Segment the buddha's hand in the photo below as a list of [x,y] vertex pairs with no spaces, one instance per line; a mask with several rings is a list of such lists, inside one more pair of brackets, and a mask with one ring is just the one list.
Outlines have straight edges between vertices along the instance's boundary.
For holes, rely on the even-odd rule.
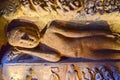
[[17,57],[21,52],[17,51],[15,48],[11,48],[10,51],[10,53],[8,55],[8,60],[11,60]]

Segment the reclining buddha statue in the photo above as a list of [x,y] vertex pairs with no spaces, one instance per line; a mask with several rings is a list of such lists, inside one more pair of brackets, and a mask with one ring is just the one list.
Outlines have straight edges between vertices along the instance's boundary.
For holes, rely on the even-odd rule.
[[119,27],[120,19],[120,0],[0,0],[0,58],[0,80],[120,80],[120,31]]
[[32,22],[27,20],[21,19],[16,19],[12,21],[11,22],[7,27],[7,35],[8,43],[14,48],[12,52],[13,54],[17,53],[16,54],[20,53],[21,54],[26,54],[34,56],[50,61],[55,62],[61,60],[61,59],[64,55],[65,57],[80,58],[84,58],[96,60],[107,59],[120,59],[119,52],[120,54],[120,50],[119,35],[116,33],[111,32],[111,31],[108,25],[104,26],[103,26],[99,24],[93,25],[95,23],[82,24],[70,22],[57,20],[52,21],[43,28],[45,29],[39,30],[38,27]]

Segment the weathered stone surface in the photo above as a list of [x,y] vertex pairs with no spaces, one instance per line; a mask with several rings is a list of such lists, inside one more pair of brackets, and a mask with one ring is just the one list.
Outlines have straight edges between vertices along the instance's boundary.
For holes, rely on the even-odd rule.
[[0,67],[0,80],[3,80],[3,68],[1,64]]
[[[69,57],[80,58],[95,59],[93,60],[102,59],[119,59],[120,57],[119,52],[120,48],[119,39],[119,33],[112,33],[107,22],[105,25],[97,24],[92,22],[88,24],[81,24],[70,22],[57,20],[53,21],[49,24],[48,24],[40,33],[38,28],[30,22],[22,19],[18,19],[14,20],[8,25],[7,32],[8,43],[13,47],[13,51],[11,48],[10,52],[11,56],[13,54],[26,54],[36,56],[40,58],[42,58],[46,60],[56,62],[56,61],[60,61],[62,57]],[[106,55],[109,54],[110,56]]]
[[[119,13],[119,0],[108,0],[107,4],[108,3],[110,3],[110,10],[108,14],[108,12],[104,10],[105,1],[99,0],[67,0],[50,0],[41,1],[43,0],[19,0],[21,1],[15,0],[19,2],[17,8],[15,6],[11,7],[18,10],[17,11],[12,13],[9,15],[4,15],[5,18],[9,21],[10,21],[17,18],[30,19],[40,26],[40,28],[42,28],[50,21],[58,19],[57,20],[75,21],[80,22],[82,20],[83,22],[87,20],[94,20],[92,21],[101,20],[105,20],[109,22],[110,24],[115,23],[119,23],[119,18],[120,20]],[[6,6],[8,6],[12,4],[10,1],[12,0],[5,0],[3,4],[5,3]],[[92,6],[95,7],[95,10],[92,11]],[[5,5],[2,5],[3,9],[5,9],[7,8],[3,6]],[[114,11],[114,7],[115,5],[115,9]],[[14,0],[13,3],[15,2]],[[90,15],[93,14],[95,15]],[[6,3],[7,1],[7,5]],[[7,11],[9,11],[8,9]],[[17,2],[16,3],[17,5]],[[8,8],[9,10],[9,7]],[[87,14],[88,13],[90,14]],[[101,15],[102,14],[104,15]]]
[[[6,43],[7,42],[5,37],[6,37],[5,33],[6,26],[14,19],[22,19],[27,20],[34,23],[36,25],[37,25],[40,30],[40,31],[45,28],[46,24],[54,20],[60,20],[70,22],[68,21],[72,22],[72,26],[73,25],[75,25],[73,22],[77,23],[88,24],[89,26],[89,21],[96,22],[97,20],[99,23],[97,24],[106,26],[105,25],[105,24],[99,22],[100,20],[107,22],[108,25],[111,32],[109,33],[119,33],[113,35],[117,36],[117,41],[119,44],[120,22],[120,4],[119,0],[0,0],[0,17],[1,15],[0,19],[0,47]],[[109,80],[120,80],[120,65],[119,60],[120,55],[118,52],[117,55],[112,54],[112,56],[108,54],[98,55],[85,55],[82,57],[86,57],[90,56],[95,59],[104,58],[108,60],[94,60],[78,58],[79,59],[74,59],[63,57],[61,61],[57,63],[52,63],[32,56],[26,55],[20,55],[17,59],[9,61],[3,65],[3,71],[1,65],[0,70],[0,80],[3,80],[2,77],[2,73],[4,76],[4,80],[70,80],[104,80],[102,79]],[[51,29],[51,31],[47,31],[47,36],[43,37],[46,38],[43,42],[50,43],[46,41],[49,41],[48,37],[52,35],[48,33],[52,31],[55,32],[60,32],[60,34],[64,34],[65,35],[64,31],[56,28],[55,29]],[[16,55],[12,53],[9,57],[12,58],[16,57]],[[75,36],[76,37],[77,36],[73,34],[67,35],[71,37]],[[108,59],[117,58],[118,59],[113,61]],[[103,45],[103,42],[99,42],[98,39],[99,45]],[[53,38],[54,43],[56,43],[56,39],[55,41],[53,37],[56,37],[54,36],[50,37]],[[94,47],[93,43],[94,43],[94,40],[91,44],[93,48]],[[10,52],[18,53],[14,50]],[[114,46],[109,44],[107,45],[111,45],[106,48]],[[7,58],[5,55],[6,60],[9,58],[7,54]],[[69,30],[65,30],[65,32],[69,32]],[[48,45],[56,45],[52,43]],[[61,24],[57,24],[60,25],[64,25],[62,22]],[[107,42],[105,39],[106,43],[104,45],[111,39],[110,38]],[[80,52],[78,48],[77,53]],[[70,43],[66,45],[70,45],[72,43]],[[55,47],[53,48],[58,48],[59,46]],[[69,48],[67,54],[69,54]],[[75,46],[78,44],[74,44]],[[120,48],[116,48],[119,50]],[[33,50],[32,55],[34,52]],[[93,34],[96,35],[96,33]],[[64,42],[68,40],[63,41]],[[62,52],[61,49],[60,52]],[[64,39],[66,38],[61,38]]]
[[4,64],[3,69],[4,78],[6,78],[3,80],[87,80],[85,79],[90,80],[101,80],[105,79],[110,80],[119,80],[120,78],[120,66],[119,68],[120,63],[118,62],[108,62],[100,63],[102,62],[97,63],[91,62],[81,62],[75,63],[75,62],[73,63],[21,63],[23,64],[19,63]]

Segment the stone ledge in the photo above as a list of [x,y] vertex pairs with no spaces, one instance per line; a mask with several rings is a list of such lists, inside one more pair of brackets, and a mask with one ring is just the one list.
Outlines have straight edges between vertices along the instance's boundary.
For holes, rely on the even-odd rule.
[[[102,77],[106,76],[106,74],[110,74],[111,78],[113,78],[113,80],[119,80],[120,78],[118,75],[119,75],[120,75],[119,70],[120,70],[120,62],[104,62],[106,63],[102,62],[77,62],[69,63],[65,62],[67,63],[14,63],[4,64],[3,67],[3,74],[5,79],[3,80],[68,80],[66,79],[67,77],[74,78],[75,78],[75,74],[80,80],[84,80],[86,78],[93,80],[96,80],[96,77],[95,76],[99,73],[100,73]],[[98,69],[98,72],[94,72],[95,68]],[[69,75],[73,75],[74,77],[69,76]],[[117,76],[115,78],[115,75],[117,75]],[[105,70],[105,71],[102,70],[106,69]],[[54,78],[56,79],[53,79]]]

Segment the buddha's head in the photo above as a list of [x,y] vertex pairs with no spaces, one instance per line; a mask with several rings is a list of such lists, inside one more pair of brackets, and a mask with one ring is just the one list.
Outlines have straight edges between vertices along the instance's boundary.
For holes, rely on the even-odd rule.
[[[13,46],[21,47],[26,48],[32,48],[36,47],[39,43],[39,30],[36,25],[33,24],[28,22],[21,21],[17,20],[20,22],[16,22],[15,20],[11,22],[7,29],[7,35],[8,43]],[[15,22],[15,24],[12,23]]]

